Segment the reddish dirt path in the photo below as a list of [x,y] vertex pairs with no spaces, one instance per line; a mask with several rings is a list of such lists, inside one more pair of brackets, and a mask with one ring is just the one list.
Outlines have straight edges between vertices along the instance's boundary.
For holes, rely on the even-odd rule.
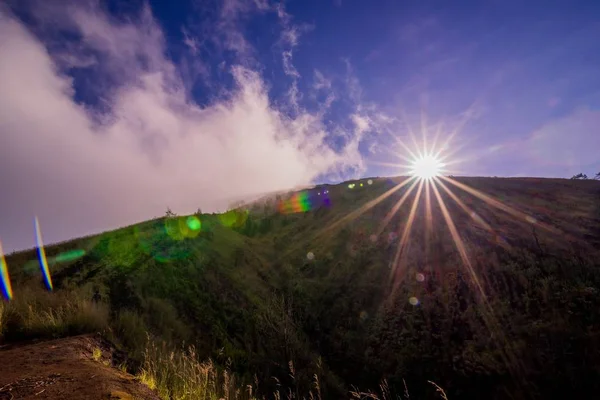
[[[15,346],[0,350],[0,399],[74,399],[118,399],[125,400],[140,399],[159,400],[158,396],[145,386],[135,380],[133,376],[110,366],[110,362],[115,353],[109,345],[99,337],[92,335],[85,335],[62,339]],[[103,357],[96,362],[92,357],[94,349],[101,349]]]

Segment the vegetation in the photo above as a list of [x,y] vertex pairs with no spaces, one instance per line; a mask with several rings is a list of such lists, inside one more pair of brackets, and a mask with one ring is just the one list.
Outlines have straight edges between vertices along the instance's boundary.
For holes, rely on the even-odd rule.
[[587,175],[583,173],[579,173],[579,174],[573,176],[571,179],[588,179],[588,176]]
[[104,331],[108,325],[108,308],[103,304],[96,304],[80,296],[65,292],[49,293],[37,288],[24,286],[19,288],[19,294],[10,302],[0,303],[0,336],[3,342],[23,341],[28,339],[55,338],[85,333]]
[[[44,293],[35,253],[31,250],[6,257],[13,281],[14,300],[3,305],[1,330],[3,342],[100,331],[129,351],[129,368],[164,398],[312,398],[406,398],[409,391],[411,398],[509,398],[582,397],[600,388],[600,184],[590,181],[464,178],[460,181],[524,213],[513,216],[455,189],[456,196],[473,212],[467,213],[440,188],[440,194],[461,238],[468,263],[462,258],[433,194],[431,210],[432,230],[427,230],[426,203],[421,201],[405,244],[399,247],[414,199],[411,195],[387,225],[382,224],[391,209],[406,193],[408,186],[392,194],[359,216],[356,210],[393,188],[397,181],[382,179],[349,188],[347,184],[317,187],[307,195],[314,207],[304,212],[282,214],[275,198],[217,215],[178,216],[174,214],[103,234],[47,247],[46,251],[56,292]],[[326,192],[330,201],[317,202],[313,192]],[[494,231],[481,228],[484,220]]]

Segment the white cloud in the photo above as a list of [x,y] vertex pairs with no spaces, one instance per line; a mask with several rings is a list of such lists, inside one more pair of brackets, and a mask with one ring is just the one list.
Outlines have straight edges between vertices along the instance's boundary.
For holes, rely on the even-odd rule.
[[356,131],[360,134],[362,134],[370,130],[371,124],[371,122],[369,118],[365,116],[357,114],[352,114],[351,116],[351,120],[352,120],[355,126]]
[[127,24],[113,21],[97,9],[75,8],[68,15],[70,27],[81,34],[83,47],[95,50],[105,73],[118,82],[107,96],[109,113],[102,115],[75,102],[72,79],[61,73],[52,54],[18,20],[0,11],[0,134],[3,140],[0,149],[0,185],[3,189],[3,200],[0,209],[0,236],[8,250],[33,244],[30,224],[35,213],[40,217],[47,241],[55,241],[131,223],[163,214],[167,206],[178,212],[191,212],[200,207],[205,211],[224,209],[231,198],[310,183],[316,177],[328,172],[340,174],[347,168],[360,172],[364,167],[358,148],[361,135],[352,136],[344,148],[335,150],[325,145],[328,134],[320,112],[310,113],[300,109],[293,118],[274,108],[259,72],[240,65],[229,69],[236,83],[230,97],[202,108],[189,99],[176,67],[165,56],[164,38],[149,9],[145,8],[138,20]]

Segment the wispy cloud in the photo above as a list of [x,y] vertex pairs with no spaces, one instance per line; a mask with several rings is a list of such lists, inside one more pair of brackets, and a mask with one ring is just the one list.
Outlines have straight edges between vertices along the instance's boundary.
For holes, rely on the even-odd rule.
[[316,69],[314,71],[314,80],[313,87],[315,90],[328,89],[326,90],[331,89],[332,84],[331,80],[326,78],[323,74],[323,73]]

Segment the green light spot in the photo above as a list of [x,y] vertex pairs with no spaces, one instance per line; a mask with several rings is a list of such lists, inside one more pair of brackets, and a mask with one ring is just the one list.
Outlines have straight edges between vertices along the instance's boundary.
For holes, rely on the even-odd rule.
[[218,218],[222,225],[233,228],[234,227],[241,227],[245,225],[248,215],[248,210],[231,210],[221,214],[220,214]]
[[188,228],[194,231],[197,231],[201,229],[201,221],[195,216],[189,216],[186,221]]
[[73,250],[68,252],[62,253],[54,257],[54,262],[65,262],[74,260],[81,257],[85,254],[85,250],[79,249],[77,250]]

